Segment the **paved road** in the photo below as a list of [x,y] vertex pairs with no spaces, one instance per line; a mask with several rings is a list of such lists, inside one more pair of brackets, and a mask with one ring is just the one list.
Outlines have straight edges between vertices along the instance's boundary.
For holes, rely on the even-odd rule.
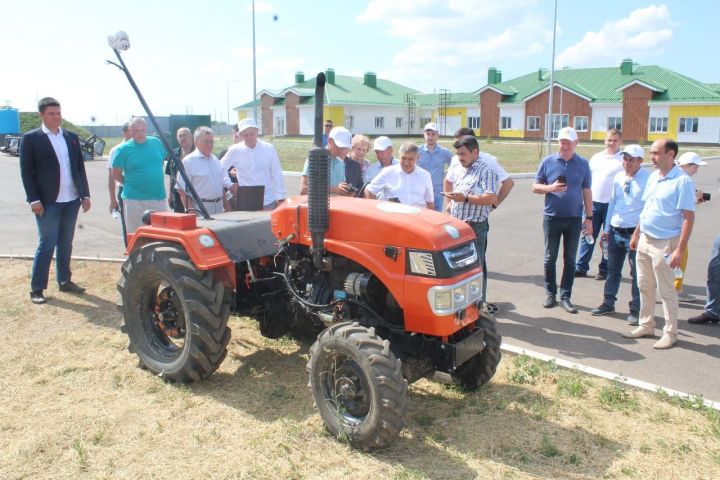
[[[540,307],[543,299],[542,272],[543,239],[541,219],[542,197],[530,193],[531,179],[518,179],[514,190],[506,202],[492,214],[488,254],[490,276],[489,299],[501,307],[497,317],[505,342],[525,348],[684,392],[703,394],[708,399],[720,402],[720,380],[716,373],[720,368],[720,325],[690,326],[684,319],[701,311],[704,304],[706,268],[712,241],[720,231],[720,160],[714,159],[695,176],[696,185],[713,195],[712,201],[699,207],[690,246],[686,290],[702,299],[697,303],[681,304],[679,346],[669,351],[654,351],[651,339],[631,340],[622,338],[620,334],[628,328],[625,323],[629,290],[627,279],[622,285],[617,306],[619,314],[595,318],[587,312],[602,302],[602,283],[589,278],[576,280],[572,301],[582,310],[578,315],[571,315],[558,308],[547,310]],[[94,161],[86,163],[93,197],[93,208],[86,214],[80,214],[73,254],[94,257],[123,257],[118,222],[109,215],[105,162]],[[36,244],[36,233],[34,221],[25,202],[19,175],[18,158],[0,155],[0,216],[3,227],[0,232],[0,254],[33,254]],[[299,178],[288,176],[285,181],[290,194],[299,190]],[[596,252],[591,273],[595,272],[599,252]],[[662,315],[659,304],[656,313]]]

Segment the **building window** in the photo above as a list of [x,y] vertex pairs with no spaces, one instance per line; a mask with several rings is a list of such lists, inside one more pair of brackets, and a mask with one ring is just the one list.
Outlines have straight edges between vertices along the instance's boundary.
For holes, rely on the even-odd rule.
[[348,130],[352,130],[354,126],[354,116],[352,115],[345,115],[344,120],[344,125]]
[[474,129],[479,129],[480,127],[480,117],[468,117],[468,121],[467,128]]
[[679,120],[679,133],[698,133],[698,117],[680,117]]
[[409,128],[412,130],[416,129],[415,128],[415,119],[413,118],[412,117],[409,121]]
[[380,128],[378,129],[384,128],[384,117],[375,117],[375,128]]
[[668,128],[668,117],[651,117],[649,124],[649,132],[666,133]]
[[588,117],[586,116],[578,116],[574,117],[574,129],[579,132],[587,132],[588,130]]
[[281,117],[277,117],[276,120],[274,135],[285,135],[285,119]]
[[401,117],[396,117],[396,128],[402,128],[403,126],[403,118]]
[[[552,120],[550,123],[550,131],[551,139],[558,139],[559,130],[563,128],[568,126],[569,118],[569,114],[552,114]],[[545,118],[547,122],[548,116],[546,113]]]
[[420,125],[422,125],[424,129],[424,127],[426,124],[431,122],[431,118],[427,117],[429,118],[421,118],[420,121]]
[[607,129],[613,129],[613,128],[619,131],[622,131],[622,117],[608,117],[607,120]]
[[510,130],[512,127],[512,117],[503,116],[502,118],[501,116],[501,124],[500,129],[503,130]]
[[540,117],[538,116],[528,116],[527,119],[527,130],[530,131],[539,131],[540,129]]

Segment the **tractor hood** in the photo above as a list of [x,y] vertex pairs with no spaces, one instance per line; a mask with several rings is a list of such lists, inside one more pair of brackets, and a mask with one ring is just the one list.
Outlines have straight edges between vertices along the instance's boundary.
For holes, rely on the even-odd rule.
[[[332,240],[398,246],[421,250],[444,250],[474,239],[474,232],[467,224],[449,215],[431,210],[392,202],[344,197],[331,197],[329,207],[329,229],[325,237]],[[307,226],[307,196],[288,197],[272,214],[272,231],[279,239],[294,233],[298,235],[302,243],[309,243],[310,235]]]

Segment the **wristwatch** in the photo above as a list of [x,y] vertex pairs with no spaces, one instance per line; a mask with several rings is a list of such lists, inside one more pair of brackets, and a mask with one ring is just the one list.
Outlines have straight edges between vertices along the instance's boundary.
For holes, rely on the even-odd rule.
[[589,220],[591,221],[593,220],[593,216],[591,215],[592,216],[587,216],[586,215],[585,220]]
[[464,203],[468,203],[469,201],[469,196],[466,192],[464,195]]

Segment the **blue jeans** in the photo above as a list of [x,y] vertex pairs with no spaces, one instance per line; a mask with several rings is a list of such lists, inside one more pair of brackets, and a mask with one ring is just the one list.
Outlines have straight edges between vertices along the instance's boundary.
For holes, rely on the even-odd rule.
[[635,258],[636,252],[630,249],[629,245],[632,233],[622,233],[611,227],[608,240],[607,278],[604,289],[604,299],[603,303],[614,308],[622,277],[622,269],[627,255],[630,268],[630,272],[632,281],[631,290],[631,295],[632,299],[629,303],[629,310],[637,315],[640,309],[640,295],[637,282],[636,263]]
[[44,205],[44,212],[42,216],[35,215],[39,236],[39,243],[35,255],[32,270],[31,291],[41,291],[47,289],[50,265],[55,249],[56,251],[56,277],[59,284],[64,283],[71,280],[70,264],[75,227],[80,206],[80,199],[73,201]]
[[715,240],[713,246],[710,261],[708,267],[707,292],[707,302],[705,308],[705,312],[713,318],[718,320],[720,317],[720,234]]
[[577,251],[582,225],[582,217],[559,217],[544,215],[543,228],[545,240],[544,275],[546,294],[554,296],[557,294],[556,267],[556,262],[559,250],[561,236],[563,243],[563,270],[560,288],[560,299],[570,299],[574,280],[575,260],[575,255]]
[[[593,239],[596,240],[604,225],[607,213],[608,203],[593,202],[592,211],[593,220],[592,221]],[[587,273],[589,269],[589,264],[592,258],[595,244],[588,244],[583,237],[580,241],[580,247],[575,269],[583,273]],[[599,267],[599,274],[607,275],[607,261],[601,257]]]
[[475,244],[478,256],[478,263],[483,267],[481,300],[484,303],[486,299],[487,281],[487,276],[486,259],[485,259],[487,247],[487,240],[489,229],[489,225],[487,221],[469,224],[475,233],[476,237]]
[[440,192],[442,192],[442,185],[438,186],[433,185],[434,195],[434,210],[439,212],[443,212],[443,204],[444,198]]

